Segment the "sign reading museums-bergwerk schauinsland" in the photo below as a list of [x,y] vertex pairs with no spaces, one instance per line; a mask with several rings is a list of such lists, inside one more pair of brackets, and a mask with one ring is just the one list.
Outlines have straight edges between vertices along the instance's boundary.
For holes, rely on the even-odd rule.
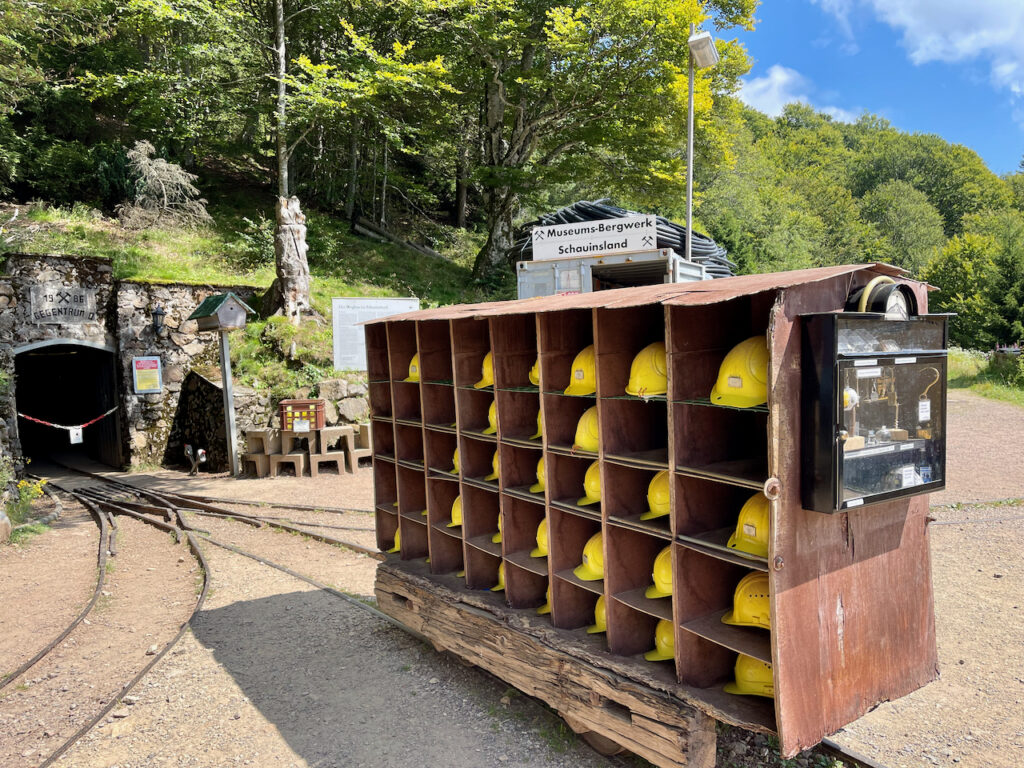
[[533,257],[534,261],[585,256],[592,256],[632,251],[657,249],[657,219],[652,214],[602,220],[534,227],[532,231]]
[[71,287],[57,284],[32,285],[31,292],[31,321],[38,324],[76,324],[96,321],[96,290],[77,287]]

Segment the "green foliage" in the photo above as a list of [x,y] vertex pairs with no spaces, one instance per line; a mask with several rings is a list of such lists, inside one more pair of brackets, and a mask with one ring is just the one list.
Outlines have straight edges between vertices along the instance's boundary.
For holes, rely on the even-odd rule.
[[957,313],[950,323],[950,339],[954,343],[967,348],[990,348],[996,340],[992,332],[992,319],[994,308],[985,287],[994,268],[992,239],[971,233],[953,238],[926,266],[922,274],[923,279],[938,286],[941,290],[928,299],[932,311]]
[[1024,355],[998,357],[992,353],[987,353],[954,347],[949,350],[949,367],[948,371],[949,387],[953,389],[968,389],[977,394],[994,399],[1000,400],[1024,407]]
[[244,228],[235,231],[236,239],[226,243],[226,253],[228,261],[235,267],[243,272],[248,273],[273,266],[275,257],[274,244],[275,220],[266,218],[260,211],[254,220],[243,216]]
[[925,194],[907,182],[900,180],[890,180],[868,191],[861,200],[861,210],[864,218],[876,226],[886,245],[881,259],[917,274],[931,256],[945,243],[942,218]]
[[17,526],[25,522],[29,515],[33,501],[43,495],[43,486],[47,481],[24,478],[15,482],[14,466],[12,460],[8,455],[0,456],[0,489],[12,487],[12,493],[6,507],[6,512],[13,525]]

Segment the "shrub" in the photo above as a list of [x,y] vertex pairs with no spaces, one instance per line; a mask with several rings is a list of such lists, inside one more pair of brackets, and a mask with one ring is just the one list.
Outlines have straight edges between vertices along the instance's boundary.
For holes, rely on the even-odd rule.
[[178,165],[157,157],[155,148],[148,141],[138,141],[127,154],[134,181],[134,199],[120,206],[118,210],[124,227],[134,229],[140,229],[162,223],[171,223],[189,226],[211,223],[212,219],[206,210],[206,200],[201,198],[198,190],[193,183],[199,177],[186,171]]

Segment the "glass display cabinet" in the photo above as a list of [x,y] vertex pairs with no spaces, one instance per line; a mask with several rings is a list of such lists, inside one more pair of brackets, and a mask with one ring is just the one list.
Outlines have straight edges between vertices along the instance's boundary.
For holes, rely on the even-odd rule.
[[805,508],[829,514],[894,498],[933,492],[945,487],[946,382],[947,316],[929,315],[893,320],[879,314],[845,312],[803,315],[802,412],[802,502]]

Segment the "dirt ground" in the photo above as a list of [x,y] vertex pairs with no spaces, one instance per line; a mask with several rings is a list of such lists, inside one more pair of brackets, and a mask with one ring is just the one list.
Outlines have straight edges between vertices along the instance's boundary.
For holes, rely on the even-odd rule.
[[[134,702],[68,752],[58,765],[130,768],[141,766],[550,766],[641,765],[639,760],[601,757],[577,739],[557,717],[479,670],[466,668],[352,604],[239,555],[204,544],[214,578],[211,593],[190,634],[136,687]],[[888,766],[1024,766],[1024,601],[1024,568],[1024,504],[976,502],[1024,498],[1023,410],[956,390],[949,395],[948,490],[933,497],[932,559],[941,679],[896,702],[884,704],[835,735],[835,740]],[[355,475],[244,480],[166,472],[132,476],[133,482],[159,488],[216,496],[323,505],[362,510],[343,515],[237,506],[240,512],[283,515],[337,527],[320,531],[364,545],[372,545],[372,475],[366,469]],[[338,548],[229,521],[193,516],[193,524],[209,531],[214,539],[260,553],[299,572],[363,598],[371,598],[375,561]],[[35,560],[41,579],[51,552],[71,556],[70,527],[57,527],[35,539],[14,558],[0,559],[0,586],[6,595],[33,578],[29,561]],[[720,765],[778,765],[767,757],[767,740],[737,741],[720,753]],[[34,589],[67,597],[50,598],[55,604],[89,597],[92,581],[85,585],[40,582]],[[88,569],[88,556],[70,569],[68,581],[78,580]],[[60,626],[60,619],[39,613],[50,625],[40,636]],[[0,623],[0,654],[26,641],[5,643]],[[805,755],[785,765],[819,765]],[[95,525],[86,548],[95,558]],[[7,703],[0,697],[0,718]]]

